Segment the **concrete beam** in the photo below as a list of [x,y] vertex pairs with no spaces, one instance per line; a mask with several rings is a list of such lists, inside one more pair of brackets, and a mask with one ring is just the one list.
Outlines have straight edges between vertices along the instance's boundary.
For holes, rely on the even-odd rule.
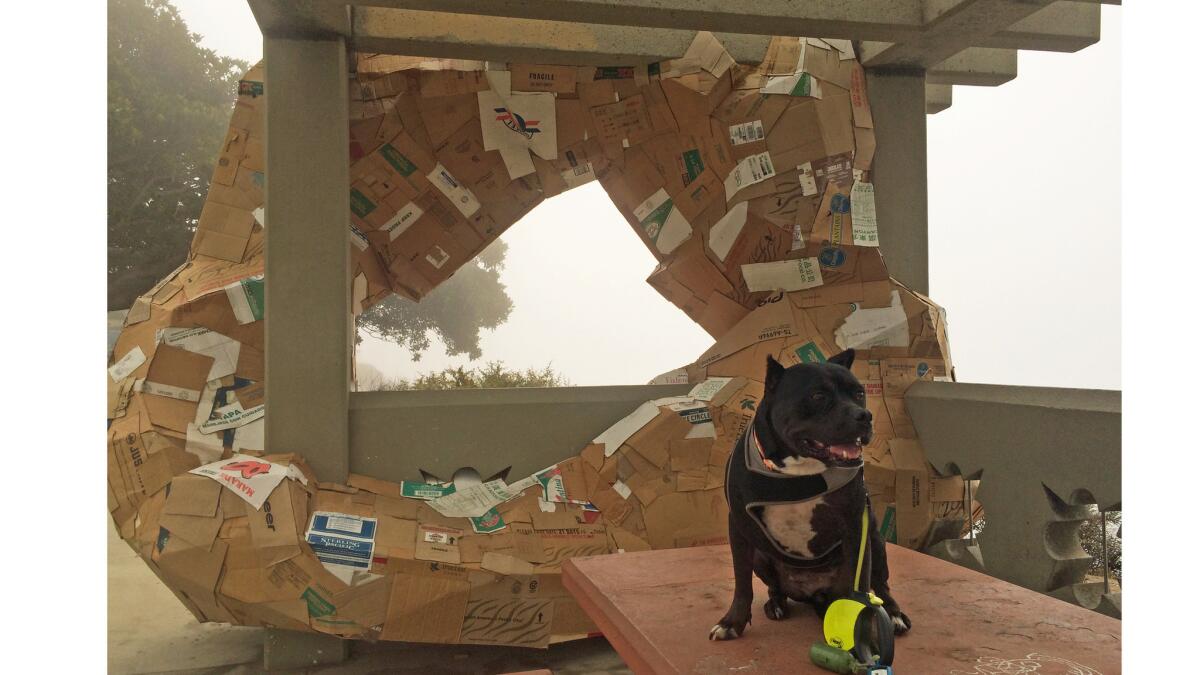
[[[612,26],[595,24],[370,7],[356,7],[352,14],[353,47],[360,51],[461,59],[509,62],[517,61],[571,65],[629,65],[655,62],[682,56],[695,37],[696,30]],[[760,62],[770,41],[764,36],[720,34],[720,38],[736,61],[743,63]]]
[[344,2],[335,2],[328,0],[248,0],[249,6],[264,37],[283,37],[313,39],[332,39],[350,34],[349,12]]
[[867,70],[867,90],[872,109],[877,146],[872,173],[876,191],[876,206],[879,217],[880,248],[891,275],[912,289],[928,294],[928,208],[927,185],[926,98],[925,76],[921,71],[904,73]]
[[930,84],[927,80],[925,89],[926,93],[926,114],[935,114],[949,108],[952,104],[952,85],[946,84]]
[[1018,56],[1016,50],[1010,50],[979,48],[969,48],[932,67],[926,71],[926,84],[984,86],[997,86],[1013,79],[1017,76],[1017,68]]
[[1097,42],[1101,36],[1101,9],[1098,3],[1060,0],[993,34],[982,38],[976,42],[977,46],[996,48],[1062,52],[1074,52]]
[[343,40],[313,41],[265,38],[266,132],[265,346],[266,400],[265,442],[268,451],[302,454],[323,481],[344,482],[348,469],[348,412],[351,348],[349,233],[349,166],[347,54]]
[[386,7],[490,16],[638,27],[650,27],[766,35],[801,35],[837,38],[896,41],[916,36],[922,27],[922,0],[810,0],[800,3],[789,0],[759,0],[755,2],[731,4],[725,0],[349,0],[356,7]]
[[864,66],[878,68],[929,68],[947,59],[1018,22],[1050,4],[1054,0],[925,0],[925,23],[920,35],[910,40],[885,44],[873,41],[864,42],[860,51],[860,59]]

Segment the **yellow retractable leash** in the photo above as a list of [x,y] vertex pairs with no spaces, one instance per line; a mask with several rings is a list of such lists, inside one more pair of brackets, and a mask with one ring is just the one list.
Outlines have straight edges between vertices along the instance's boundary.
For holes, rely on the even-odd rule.
[[868,582],[866,591],[862,591],[861,575],[867,542],[869,520],[867,507],[864,506],[860,544],[854,582],[850,597],[836,600],[828,607],[824,619],[824,631],[825,643],[815,643],[810,650],[810,659],[817,665],[834,672],[847,674],[892,675],[891,665],[894,655],[894,627],[890,617],[882,606],[884,602],[870,591]]

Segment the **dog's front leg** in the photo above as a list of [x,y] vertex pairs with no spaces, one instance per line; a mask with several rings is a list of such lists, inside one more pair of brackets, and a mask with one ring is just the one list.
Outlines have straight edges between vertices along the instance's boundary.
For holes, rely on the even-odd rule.
[[874,563],[871,569],[871,589],[884,603],[884,608],[892,619],[895,634],[900,635],[911,629],[912,623],[908,616],[901,610],[897,602],[891,594],[888,581],[889,577],[889,571],[887,562],[885,542],[880,534],[872,511],[870,515],[870,547]]
[[754,549],[752,544],[743,537],[733,521],[733,513],[729,514],[729,535],[735,582],[734,596],[730,608],[724,616],[710,631],[709,640],[725,640],[737,638],[744,634],[745,630],[751,619],[751,607],[753,599],[752,576]]

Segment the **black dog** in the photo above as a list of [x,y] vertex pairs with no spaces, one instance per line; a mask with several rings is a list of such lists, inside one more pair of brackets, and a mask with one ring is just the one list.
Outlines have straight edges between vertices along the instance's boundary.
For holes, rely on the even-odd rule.
[[[855,354],[849,349],[823,364],[801,364],[786,368],[768,355],[764,395],[753,420],[732,451],[727,467],[725,488],[729,507],[729,536],[735,575],[735,594],[729,611],[710,631],[710,639],[722,640],[740,637],[751,620],[752,572],[769,588],[764,610],[768,619],[779,620],[789,617],[788,599],[811,603],[822,618],[829,604],[852,591],[860,543],[863,510],[870,505],[863,475],[862,447],[871,441],[871,413],[865,408],[865,390],[849,370]],[[891,616],[897,635],[909,630],[911,623],[889,592],[885,547],[872,512],[869,518],[869,545],[864,555],[862,574]]]

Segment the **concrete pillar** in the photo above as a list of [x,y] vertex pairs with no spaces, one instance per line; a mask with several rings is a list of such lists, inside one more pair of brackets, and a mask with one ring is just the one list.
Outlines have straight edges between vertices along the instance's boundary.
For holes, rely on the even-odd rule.
[[305,458],[322,481],[345,482],[348,472],[348,410],[351,354],[349,252],[347,58],[344,40],[295,40],[268,37],[264,40],[266,107],[266,197],[265,290],[266,446],[269,452],[296,452]]
[[880,246],[891,275],[915,291],[928,294],[928,219],[925,79],[923,71],[899,72],[867,69],[867,87],[875,129],[877,147],[873,170],[880,235]]

